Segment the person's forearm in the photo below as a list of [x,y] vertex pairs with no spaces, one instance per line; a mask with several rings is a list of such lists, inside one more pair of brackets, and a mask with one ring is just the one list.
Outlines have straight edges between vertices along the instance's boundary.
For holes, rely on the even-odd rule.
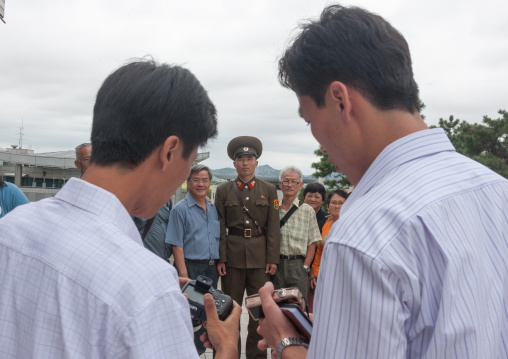
[[184,277],[188,277],[187,269],[185,264],[185,260],[183,248],[181,247],[172,245],[172,248],[176,266],[178,270],[179,274],[179,276]]
[[307,348],[306,348],[302,346],[290,346],[286,348],[285,348],[282,353],[282,359],[305,359],[307,356],[307,352],[308,352]]
[[228,348],[222,348],[216,352],[215,358],[218,359],[238,359],[238,348],[237,344],[234,345]]
[[310,266],[314,257],[316,246],[316,242],[313,242],[315,243],[310,244],[307,249],[306,256],[304,261],[304,265],[309,266]]

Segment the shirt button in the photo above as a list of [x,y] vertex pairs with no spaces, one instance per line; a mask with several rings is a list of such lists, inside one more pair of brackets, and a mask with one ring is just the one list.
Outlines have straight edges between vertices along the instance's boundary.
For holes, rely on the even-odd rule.
[[249,200],[249,197],[244,198],[247,200]]
[[247,219],[246,224],[249,224],[249,221]]

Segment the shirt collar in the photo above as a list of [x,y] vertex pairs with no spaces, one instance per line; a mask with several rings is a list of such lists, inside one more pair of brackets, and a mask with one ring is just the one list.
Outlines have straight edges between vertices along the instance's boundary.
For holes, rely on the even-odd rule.
[[125,208],[115,195],[101,188],[83,180],[76,178],[71,178],[59,192],[54,196],[56,198],[95,215],[100,218],[100,221],[111,222],[129,237],[140,244],[142,243],[140,235],[131,217]]
[[236,183],[240,189],[242,189],[246,186],[247,186],[251,189],[253,188],[256,182],[256,180],[255,175],[253,178],[246,182],[243,182],[238,176],[236,179]]
[[[298,195],[293,201],[291,204],[291,205],[288,210],[292,208],[294,204],[298,209],[300,206],[300,200],[298,199]],[[303,203],[302,204],[303,206]]]
[[[195,205],[201,208],[201,207],[190,193],[191,192],[187,192],[186,197],[185,196],[187,203],[188,207],[191,207]],[[211,205],[213,205],[213,203],[209,202],[206,198],[205,201],[207,208]]]
[[370,191],[372,187],[391,171],[405,163],[440,152],[449,151],[455,152],[455,149],[442,128],[435,128],[419,131],[411,134],[397,140],[388,145],[376,158],[362,177],[360,181],[343,206],[341,210],[343,215],[355,200]]

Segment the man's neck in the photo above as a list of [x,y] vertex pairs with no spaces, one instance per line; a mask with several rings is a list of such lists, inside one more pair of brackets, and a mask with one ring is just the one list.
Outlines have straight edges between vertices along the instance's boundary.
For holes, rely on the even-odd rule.
[[297,195],[290,197],[283,196],[282,203],[282,208],[287,211],[291,206],[295,199],[296,199]]
[[[352,140],[348,150],[351,155],[342,163],[340,170],[345,173],[352,184],[357,185],[370,166],[381,152],[389,145],[395,141],[417,131],[424,130],[428,128],[418,112],[412,113],[407,111],[398,109],[386,110],[381,110],[376,108],[357,91],[349,88],[349,97],[354,108],[348,115],[348,124],[349,138]],[[345,158],[344,153],[332,153],[337,158]],[[331,153],[335,150],[329,149]]]
[[247,178],[241,177],[243,176],[238,175],[238,178],[245,183],[249,183],[254,177],[254,175],[250,176],[247,176]]

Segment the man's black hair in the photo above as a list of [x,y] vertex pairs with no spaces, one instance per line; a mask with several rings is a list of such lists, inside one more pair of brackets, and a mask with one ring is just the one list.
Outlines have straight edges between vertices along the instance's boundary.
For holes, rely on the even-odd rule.
[[306,95],[311,97],[318,107],[323,107],[326,88],[334,81],[339,81],[355,89],[373,105],[380,110],[402,109],[413,113],[419,110],[418,86],[414,80],[408,44],[400,33],[381,17],[358,7],[345,7],[338,5],[331,5],[324,9],[319,20],[308,22],[302,25],[302,32],[298,35],[279,61],[279,81],[283,86],[291,89],[298,95]]
[[326,196],[326,191],[325,187],[321,184],[317,182],[311,182],[313,183],[308,183],[305,187],[303,191],[303,198],[305,198],[306,194],[309,193],[318,193],[322,196],[322,200],[324,203]]
[[0,178],[0,187],[4,187],[7,186],[5,182]]
[[346,201],[349,196],[349,193],[345,192],[345,191],[340,189],[336,189],[328,193],[327,204],[328,205],[330,205],[331,200],[334,195],[337,195],[345,199]]
[[207,93],[195,76],[188,70],[176,65],[158,64],[154,60],[144,61],[131,62],[120,68],[107,77],[97,94],[94,111],[91,140],[93,149],[90,161],[103,166],[115,164],[130,168],[135,167],[142,162],[171,135],[178,136],[183,142],[184,147],[183,156],[187,159],[196,147],[205,145],[209,139],[217,136],[217,123],[216,110]]

